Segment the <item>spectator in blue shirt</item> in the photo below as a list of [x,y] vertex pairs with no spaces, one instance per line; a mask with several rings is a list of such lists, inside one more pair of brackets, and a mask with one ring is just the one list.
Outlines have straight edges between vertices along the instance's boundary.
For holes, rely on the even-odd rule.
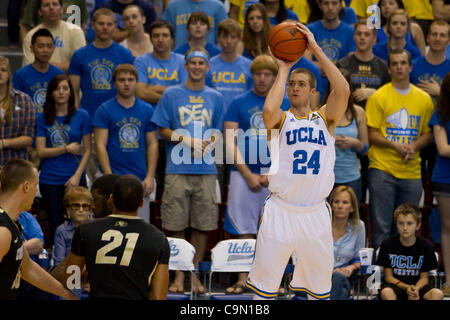
[[413,69],[410,75],[410,79],[412,83],[427,92],[434,100],[440,95],[440,86],[443,79],[450,70],[450,59],[445,57],[445,51],[449,41],[449,34],[450,28],[448,23],[443,20],[437,20],[431,23],[427,37],[429,48],[426,54],[413,61]]
[[[404,5],[402,0],[379,0],[376,4],[380,9],[381,14],[380,19],[381,28],[377,29],[377,44],[388,40],[389,36],[388,34],[387,21],[390,15],[395,11],[399,9],[405,9]],[[410,29],[405,36],[405,40],[418,48],[423,55],[425,52],[426,44],[423,30],[417,22],[411,21],[410,24]]]
[[334,243],[334,268],[332,276],[331,300],[345,300],[349,298],[351,286],[349,279],[361,266],[359,255],[359,249],[365,247],[366,240],[365,227],[364,223],[360,220],[357,197],[352,188],[347,186],[338,186],[332,192],[330,198],[330,202],[333,214],[332,219],[332,231]]
[[114,85],[117,90],[116,96],[101,105],[96,112],[93,121],[95,145],[100,165],[103,173],[132,174],[142,181],[144,188],[144,204],[138,211],[138,216],[150,223],[150,195],[155,188],[154,180],[158,154],[158,145],[156,127],[151,121],[153,106],[135,97],[138,76],[135,66],[128,64],[122,64],[117,67],[113,74]]
[[72,238],[76,228],[81,224],[89,220],[93,202],[93,198],[90,191],[84,187],[79,186],[69,189],[65,194],[63,200],[69,220],[66,221],[57,228],[54,241],[53,254],[52,256],[53,266],[56,266],[63,261],[70,252],[71,248]]
[[[48,255],[44,248],[44,235],[41,227],[38,221],[31,213],[24,211],[19,215],[18,220],[23,229],[23,246],[29,254],[31,259],[45,269],[49,267]],[[17,300],[46,300],[50,299],[50,294],[37,288],[25,281],[21,281],[21,282],[17,296]]]
[[[187,52],[185,67],[188,73],[188,79],[185,83],[168,88],[163,94],[155,109],[152,120],[159,128],[161,136],[165,140],[167,157],[164,193],[162,197],[161,215],[163,228],[169,231],[174,238],[185,238],[185,230],[191,226],[190,240],[196,250],[194,258],[194,265],[203,260],[207,243],[207,231],[217,230],[218,224],[218,212],[216,190],[216,183],[217,173],[213,151],[214,146],[220,139],[225,108],[222,94],[214,89],[205,86],[205,75],[209,68],[209,59],[207,51],[203,48],[194,48]],[[169,292],[184,292],[184,276],[183,272],[176,272],[174,283],[169,288]],[[204,293],[204,287],[195,276],[195,285],[200,293]],[[219,144],[219,148],[224,147]]]
[[43,251],[44,247],[44,237],[42,229],[39,223],[35,217],[31,213],[24,211],[19,215],[18,220],[20,224],[23,228],[23,245],[30,255],[30,258],[35,261],[37,261],[37,256]]
[[74,93],[67,75],[57,75],[49,83],[43,114],[39,114],[36,125],[36,149],[38,156],[42,159],[39,185],[45,207],[50,218],[52,239],[58,226],[64,222],[63,211],[64,213],[63,200],[65,190],[75,186],[82,185],[86,186],[85,170],[91,154],[91,119],[85,110],[76,108],[74,101]]
[[47,87],[49,82],[56,74],[65,74],[61,69],[49,63],[54,51],[54,40],[53,36],[48,29],[43,28],[36,31],[33,35],[31,41],[31,49],[34,55],[34,61],[15,72],[12,79],[13,88],[28,94],[32,100],[37,113],[42,113],[42,107],[45,101]]
[[134,65],[138,73],[138,82],[136,90],[136,96],[150,104],[157,104],[163,93],[168,87],[182,83],[185,71],[184,66],[184,56],[171,51],[175,40],[175,32],[172,26],[169,22],[162,20],[158,20],[152,24],[149,30],[150,39],[153,45],[153,52],[145,54],[139,57],[134,61]]
[[113,11],[116,15],[117,23],[117,27],[114,32],[113,39],[114,41],[119,42],[123,41],[128,35],[128,30],[126,30],[122,17],[123,12],[125,8],[129,5],[136,5],[140,7],[143,11],[146,19],[145,26],[146,30],[152,22],[156,20],[156,13],[152,5],[150,5],[147,1],[143,0],[108,0],[99,7],[102,8],[107,8]]
[[220,53],[220,47],[212,43],[207,42],[206,36],[211,30],[211,28],[208,16],[204,12],[198,11],[199,12],[194,12],[189,16],[188,21],[186,27],[189,34],[188,41],[184,44],[176,48],[173,52],[183,55],[189,50],[193,47],[202,47],[206,49],[210,57],[214,57]]
[[[450,137],[450,73],[449,71],[442,81],[440,93],[437,99],[436,110],[433,114],[428,125],[432,128],[438,153],[436,155],[436,164],[434,167],[431,178],[433,195],[436,196],[439,210],[442,228],[441,237],[441,246],[445,275],[445,282],[442,288],[445,296],[450,297],[450,146],[448,138]],[[430,34],[434,30],[430,27]]]
[[[318,44],[330,60],[335,63],[340,59],[344,58],[351,52],[355,51],[355,42],[353,38],[353,27],[340,19],[340,13],[343,7],[340,0],[319,0],[319,7],[323,13],[322,19],[309,24],[307,26],[315,36]],[[306,53],[304,56],[312,61],[321,69],[322,75],[321,79],[322,83],[322,88],[326,88],[328,84],[328,80],[325,76],[321,66],[310,53]]]
[[228,17],[224,6],[222,2],[217,0],[171,0],[163,14],[163,20],[167,21],[172,24],[172,25],[175,30],[175,47],[178,47],[184,44],[188,41],[188,32],[186,26],[189,16],[192,12],[199,11],[205,12],[208,16],[210,22],[211,30],[207,36],[207,41],[213,44],[216,44],[217,27],[220,22]]
[[242,55],[252,61],[256,56],[263,54],[268,54],[268,38],[270,33],[271,27],[267,12],[264,6],[259,3],[253,3],[248,8],[245,13],[243,37],[243,51]]
[[[113,34],[116,27],[115,14],[110,10],[106,8],[100,8],[94,13],[92,25],[95,32],[95,40],[91,43],[75,51],[70,62],[68,73],[80,108],[88,111],[90,116],[93,117],[97,108],[104,102],[112,98],[116,94],[112,81],[112,74],[116,66],[123,63],[134,63],[134,58],[130,50],[113,41]],[[79,98],[80,89],[82,94],[81,101]]]
[[377,56],[386,61],[388,60],[389,52],[396,48],[403,48],[409,52],[413,60],[420,57],[422,55],[420,50],[411,42],[405,41],[405,36],[410,29],[410,19],[406,11],[402,9],[398,9],[392,13],[388,19],[387,24],[387,31],[389,35],[388,40],[379,43],[373,47],[373,53]]

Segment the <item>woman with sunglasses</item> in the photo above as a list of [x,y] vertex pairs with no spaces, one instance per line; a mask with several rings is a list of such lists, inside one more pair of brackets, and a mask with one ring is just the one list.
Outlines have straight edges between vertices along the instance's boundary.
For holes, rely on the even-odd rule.
[[52,257],[53,261],[53,266],[57,266],[70,252],[73,234],[76,228],[83,223],[89,220],[91,211],[93,204],[93,198],[91,192],[85,187],[78,186],[70,189],[65,193],[63,200],[67,215],[69,219],[59,226],[56,230]]

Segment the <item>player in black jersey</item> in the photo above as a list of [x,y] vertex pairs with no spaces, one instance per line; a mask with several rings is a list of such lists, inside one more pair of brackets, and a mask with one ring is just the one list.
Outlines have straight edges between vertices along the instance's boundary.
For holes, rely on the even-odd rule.
[[132,175],[126,175],[119,178],[114,185],[110,201],[114,210],[111,215],[82,224],[74,233],[71,252],[68,257],[65,279],[66,284],[71,281],[73,266],[77,266],[81,271],[86,264],[91,289],[89,298],[96,299],[153,299],[157,300],[166,299],[169,278],[168,265],[170,254],[169,244],[163,233],[137,216],[138,209],[143,203],[143,186],[139,179]]
[[15,159],[7,162],[0,172],[0,283],[0,300],[14,299],[17,293],[20,283],[21,278],[40,289],[68,299],[79,299],[73,294],[64,288],[62,284],[55,279],[36,263],[30,259],[26,249],[22,246],[22,227],[17,220],[19,215],[24,211],[30,210],[37,191],[38,180],[38,173],[33,164],[27,160]]

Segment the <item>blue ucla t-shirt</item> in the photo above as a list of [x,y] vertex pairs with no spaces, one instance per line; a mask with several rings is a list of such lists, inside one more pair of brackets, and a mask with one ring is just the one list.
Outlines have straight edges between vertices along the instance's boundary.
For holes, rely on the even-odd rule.
[[[434,182],[445,184],[450,184],[450,158],[441,156],[436,152],[436,160],[431,179]],[[429,122],[429,127],[433,130],[433,125],[438,125],[444,127],[446,131],[447,137],[447,143],[450,144],[450,122],[447,122],[445,126],[442,125],[439,120],[438,112],[435,110]]]
[[[388,54],[389,56],[388,47],[388,41],[387,41],[380,43],[376,44],[373,48],[373,54],[386,61],[388,61]],[[412,60],[419,58],[421,55],[421,51],[414,45],[410,42],[406,42],[404,49],[408,51],[411,55]]]
[[184,58],[182,55],[172,52],[168,60],[161,60],[154,57],[153,53],[147,53],[136,58],[134,65],[138,73],[138,81],[150,85],[173,86],[182,83],[187,77],[187,73],[184,67]]
[[[389,38],[389,37],[386,33],[383,28],[379,28],[378,30],[377,28],[377,45],[378,43],[387,42]],[[405,34],[405,41],[410,43],[415,46],[414,37],[413,39],[412,33],[413,32],[409,31]]]
[[[180,134],[205,140],[208,139],[217,132],[222,130],[223,125],[224,105],[223,96],[217,91],[206,86],[202,90],[196,91],[190,90],[184,83],[167,89],[163,94],[155,109],[152,120],[157,126],[173,130]],[[217,172],[214,160],[214,155],[210,153],[201,158],[194,158],[190,148],[182,143],[165,141],[167,158],[166,169],[166,174],[216,174]]]
[[107,48],[96,48],[93,43],[87,45],[75,51],[72,57],[68,71],[69,74],[80,76],[80,86],[82,93],[80,107],[86,110],[93,117],[97,108],[104,102],[115,96],[116,92],[113,83],[112,75],[118,64],[133,64],[134,58],[130,50],[114,42]]
[[30,64],[20,69],[14,73],[12,80],[12,85],[14,89],[21,91],[28,94],[31,98],[34,105],[37,113],[43,113],[43,104],[45,103],[48,84],[53,77],[60,74],[65,74],[62,70],[50,64],[48,70],[44,73],[37,70]]
[[353,27],[341,21],[339,25],[336,29],[326,29],[323,25],[321,20],[308,24],[307,26],[314,35],[317,43],[322,49],[328,58],[333,62],[335,62],[340,59],[346,56],[350,52],[355,51],[356,46],[353,37]]
[[[335,63],[340,59],[347,56],[347,54],[356,50],[356,46],[353,37],[353,26],[349,25],[342,21],[336,29],[326,29],[323,25],[321,20],[317,21],[307,25],[307,26],[314,35],[317,43],[322,49],[328,58]],[[321,85],[324,91],[326,90],[328,83],[328,79],[324,74],[321,78]],[[323,96],[322,91],[321,93],[321,99]],[[312,58],[316,61],[315,57]]]
[[133,174],[141,180],[144,180],[147,175],[146,140],[146,133],[154,131],[156,127],[151,121],[153,113],[153,106],[135,97],[135,104],[129,108],[125,108],[118,102],[116,96],[100,106],[96,112],[93,121],[93,127],[103,128],[108,130],[108,139],[106,147],[112,172],[120,175],[129,174]]
[[98,6],[100,8],[107,8],[111,10],[116,14],[117,26],[122,29],[126,29],[124,25],[122,15],[125,8],[129,5],[135,5],[141,8],[144,13],[145,18],[146,16],[146,21],[143,28],[148,29],[152,22],[156,21],[156,13],[153,6],[146,0],[131,0],[133,1],[128,1],[121,3],[118,1],[106,1],[105,3]]
[[[241,131],[238,131],[237,140],[237,145],[245,161],[245,163],[251,171],[256,174],[260,174],[267,173],[270,168],[270,155],[267,143],[267,134],[262,115],[263,113],[263,108],[266,98],[258,95],[251,89],[233,99],[224,117],[224,121],[237,122]],[[281,108],[285,111],[289,109],[290,105],[289,101],[285,95]],[[237,170],[234,165],[231,170]]]
[[[60,147],[75,142],[82,143],[83,136],[92,133],[91,118],[85,110],[81,109],[77,110],[68,123],[63,123],[68,116],[57,116],[54,123],[49,125],[45,124],[44,113],[38,114],[36,124],[36,137],[44,137],[46,140],[46,148],[53,148]],[[41,166],[41,170],[39,178],[42,183],[54,185],[64,185],[70,177],[72,177],[79,165],[78,161],[74,158],[76,157],[81,161],[82,155],[76,156],[66,153],[56,157],[42,159]],[[61,135],[61,132],[64,136],[64,139]]]
[[445,59],[445,61],[438,65],[434,65],[429,63],[424,56],[421,56],[413,61],[413,68],[410,74],[410,79],[413,84],[416,85],[422,80],[428,81],[431,79],[435,80],[440,85],[445,76],[450,70],[450,59]]
[[224,61],[220,55],[211,59],[210,64],[210,70],[206,76],[206,84],[222,93],[225,103],[225,107],[228,108],[231,102],[236,96],[241,94],[252,88],[253,84],[252,76],[250,69],[251,61],[245,57],[239,56],[236,60],[231,63]]
[[175,30],[175,48],[176,48],[186,43],[188,39],[187,22],[191,13],[197,11],[202,11],[208,16],[210,24],[210,30],[206,37],[207,42],[215,44],[217,41],[216,34],[217,36],[217,27],[220,22],[228,18],[224,5],[221,1],[213,0],[203,0],[199,1],[187,0],[174,0],[169,3],[163,14],[162,19],[171,23]]

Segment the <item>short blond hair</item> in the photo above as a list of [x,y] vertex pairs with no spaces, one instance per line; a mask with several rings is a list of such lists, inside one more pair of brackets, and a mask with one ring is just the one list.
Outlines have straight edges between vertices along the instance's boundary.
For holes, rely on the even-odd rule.
[[92,22],[94,22],[96,21],[98,17],[103,15],[112,17],[114,21],[114,23],[117,23],[117,21],[115,13],[111,10],[107,8],[100,8],[96,10],[93,15]]
[[65,194],[63,198],[63,203],[66,208],[68,208],[72,202],[80,200],[85,200],[91,204],[92,206],[93,202],[93,197],[91,193],[87,188],[80,186],[76,186],[71,188],[65,193]]
[[278,66],[272,58],[271,56],[263,54],[256,57],[253,61],[250,66],[250,70],[252,74],[260,70],[265,69],[269,70],[276,76],[278,72]]
[[138,78],[138,74],[136,68],[131,64],[121,64],[117,66],[113,72],[113,82],[115,82],[118,75],[118,74],[123,73],[129,73],[133,75],[135,78],[137,82]]

